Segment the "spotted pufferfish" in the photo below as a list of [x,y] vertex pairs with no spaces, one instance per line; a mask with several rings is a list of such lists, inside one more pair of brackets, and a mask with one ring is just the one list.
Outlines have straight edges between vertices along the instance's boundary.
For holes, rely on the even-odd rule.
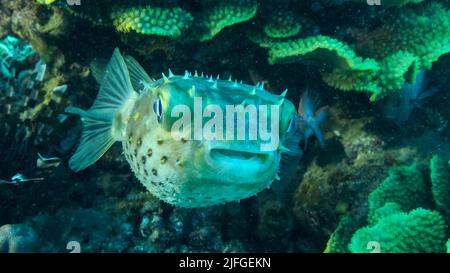
[[[117,48],[108,63],[104,67],[94,66],[92,72],[101,86],[95,102],[88,111],[73,107],[66,108],[66,112],[80,115],[83,129],[79,146],[69,162],[70,169],[79,171],[93,164],[117,141],[122,142],[124,154],[136,177],[153,195],[166,202],[181,207],[203,207],[248,198],[271,186],[272,182],[279,179],[283,170],[282,166],[291,164],[301,157],[299,123],[299,116],[292,102],[285,98],[285,93],[277,95],[265,91],[262,85],[253,86],[230,80],[215,79],[187,72],[183,75],[174,75],[169,69],[169,75],[157,80],[151,79],[136,60],[130,56],[122,56]],[[206,140],[180,136],[174,139],[171,129],[177,119],[170,114],[176,105],[185,105],[193,109],[193,97],[201,97],[203,106],[214,104],[224,109],[228,105],[279,105],[278,125],[279,141],[275,149],[267,151],[261,149],[261,140]],[[265,118],[269,118],[272,112],[268,111]]]

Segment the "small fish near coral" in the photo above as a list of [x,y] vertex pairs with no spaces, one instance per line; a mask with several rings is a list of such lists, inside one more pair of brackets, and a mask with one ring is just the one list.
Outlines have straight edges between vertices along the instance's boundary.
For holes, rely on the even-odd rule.
[[[273,180],[279,179],[280,163],[286,155],[300,158],[302,153],[299,144],[303,137],[309,138],[313,132],[323,144],[323,138],[318,127],[325,117],[324,111],[312,112],[315,106],[308,96],[303,97],[298,115],[293,104],[285,97],[286,91],[281,95],[275,95],[264,90],[263,83],[253,86],[234,81],[217,79],[187,72],[183,75],[174,75],[171,71],[158,80],[151,79],[137,61],[130,56],[123,57],[117,48],[106,67],[93,64],[93,73],[101,86],[96,100],[91,108],[86,111],[71,106],[65,111],[82,116],[83,131],[80,145],[68,164],[75,171],[80,171],[94,163],[117,141],[121,141],[125,156],[135,175],[150,192],[168,203],[183,207],[198,207],[214,205],[250,197],[271,186]],[[199,130],[197,122],[204,123],[203,136],[198,137]],[[226,134],[218,133],[226,122]],[[267,119],[270,119],[270,134],[267,127]],[[221,115],[222,111],[226,111],[226,116]],[[257,109],[260,115],[254,116]]]

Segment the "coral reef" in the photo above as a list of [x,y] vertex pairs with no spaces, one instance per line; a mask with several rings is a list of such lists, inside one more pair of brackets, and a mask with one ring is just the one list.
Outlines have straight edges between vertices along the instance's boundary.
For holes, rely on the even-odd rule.
[[156,7],[147,6],[142,8],[132,8],[116,11],[111,14],[111,18],[113,19],[113,23],[117,30],[123,32],[128,32],[132,30],[136,31],[138,33],[149,35],[154,35],[178,37],[182,34],[183,30],[188,28],[192,20],[192,16],[179,8],[167,9],[163,9]]
[[[382,6],[370,5],[364,0],[277,1],[273,0],[198,0],[190,1],[136,0],[81,0],[81,6],[71,6],[64,0],[5,0],[0,2],[0,100],[2,107],[0,114],[0,145],[6,148],[0,159],[0,220],[1,230],[16,230],[22,243],[13,251],[10,241],[0,240],[0,250],[5,251],[69,252],[66,246],[69,241],[79,241],[82,252],[322,252],[369,252],[367,241],[380,241],[382,252],[443,252],[445,241],[450,237],[444,225],[449,224],[448,197],[449,122],[450,26],[449,1],[427,0],[382,0]],[[262,81],[270,91],[289,89],[288,98],[297,104],[305,88],[319,93],[323,105],[329,105],[329,118],[322,126],[325,146],[321,148],[317,139],[311,139],[289,187],[289,193],[281,200],[276,199],[271,190],[239,203],[193,210],[175,208],[161,202],[143,189],[130,172],[119,147],[113,146],[94,168],[75,175],[67,169],[67,159],[80,135],[80,123],[62,112],[66,105],[90,106],[98,89],[88,65],[95,58],[108,58],[115,46],[138,59],[153,78],[169,68],[179,74],[186,69],[204,71],[225,78],[232,76],[254,84]],[[414,85],[420,71],[426,71],[430,89],[439,88],[439,92],[417,108],[409,120],[398,126],[383,118],[378,107],[392,95],[400,95],[408,85]],[[44,242],[39,249],[26,246],[36,240]],[[396,237],[388,243],[379,230],[388,230],[385,235]]]
[[377,242],[380,247],[380,252],[387,253],[434,253],[445,252],[446,229],[447,227],[442,217],[439,212],[418,208],[407,213],[397,212],[382,218],[374,225],[359,229],[353,236],[349,245],[349,250],[354,253],[369,252],[373,250],[367,247],[369,242]]
[[438,210],[448,217],[450,217],[450,166],[449,162],[442,157],[435,154],[431,160],[430,164],[432,192],[434,201]]
[[448,222],[446,200],[443,200],[442,192],[449,191],[448,179],[443,179],[448,173],[448,163],[438,156],[434,156],[431,160],[430,164],[432,185],[431,191],[424,176],[429,171],[423,165],[416,163],[410,165],[394,167],[390,170],[389,175],[368,197],[369,208],[367,221],[368,225],[359,229],[356,227],[362,223],[357,224],[348,216],[343,217],[329,240],[326,252],[372,252],[368,244],[373,241],[381,247],[380,251],[384,253],[397,252],[409,253],[414,252],[445,252],[445,241],[447,237]]
[[428,194],[423,174],[420,168],[417,164],[411,164],[413,165],[395,167],[390,170],[389,175],[369,196],[368,202],[369,204],[369,222],[372,221],[375,211],[389,202],[394,202],[398,204],[403,211],[409,211],[414,208],[419,207],[427,207],[428,202],[427,198]]

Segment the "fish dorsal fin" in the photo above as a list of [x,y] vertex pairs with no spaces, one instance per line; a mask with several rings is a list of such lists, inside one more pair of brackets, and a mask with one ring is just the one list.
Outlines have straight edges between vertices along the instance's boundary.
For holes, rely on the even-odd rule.
[[138,92],[144,89],[145,85],[145,83],[149,83],[155,81],[149,77],[149,76],[143,68],[133,57],[129,56],[125,56],[125,61],[128,68],[129,73],[131,82],[132,85],[134,90]]
[[108,62],[106,59],[94,59],[90,64],[89,66],[91,70],[91,72],[93,76],[99,84],[102,84],[102,82],[106,69]]
[[66,112],[80,115],[82,122],[82,133],[80,143],[75,153],[71,158],[69,162],[70,168],[75,171],[82,170],[96,162],[118,139],[118,135],[115,131],[115,119],[118,112],[125,108],[129,109],[129,103],[133,98],[135,93],[132,88],[126,64],[118,49],[116,49],[104,72],[101,82],[100,90],[94,103],[90,109],[86,111],[75,107],[67,107]]

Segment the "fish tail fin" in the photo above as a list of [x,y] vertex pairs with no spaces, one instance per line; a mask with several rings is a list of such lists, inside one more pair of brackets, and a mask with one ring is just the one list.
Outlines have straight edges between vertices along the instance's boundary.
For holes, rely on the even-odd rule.
[[121,140],[121,131],[123,124],[116,124],[123,119],[118,118],[118,114],[131,109],[129,102],[136,98],[130,81],[128,69],[124,60],[118,49],[115,49],[112,57],[108,63],[102,79],[100,89],[96,99],[90,109],[86,111],[75,107],[67,107],[65,112],[80,115],[82,122],[82,133],[80,143],[75,153],[71,158],[69,162],[69,167],[75,171],[80,171],[95,163],[115,142]]

